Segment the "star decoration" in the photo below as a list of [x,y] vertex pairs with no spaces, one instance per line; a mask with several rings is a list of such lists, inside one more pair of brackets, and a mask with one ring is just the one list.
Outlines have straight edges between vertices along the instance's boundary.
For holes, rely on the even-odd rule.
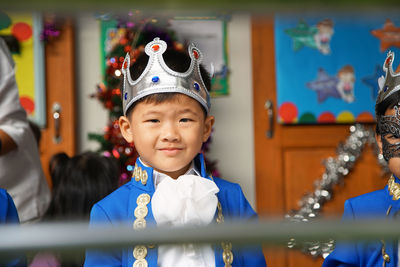
[[315,91],[316,91],[317,95],[318,102],[320,103],[326,100],[328,97],[341,98],[341,97],[337,89],[338,79],[336,76],[329,76],[329,75],[326,71],[321,68],[321,69],[318,70],[317,78],[313,81],[307,83],[306,85],[311,89]]
[[381,52],[382,52],[392,46],[399,47],[400,49],[400,27],[396,27],[393,22],[389,19],[384,23],[384,24],[382,29],[373,30],[372,29],[371,34],[381,40],[381,44],[380,48]]
[[312,48],[317,48],[314,38],[314,35],[317,33],[318,29],[314,26],[309,26],[306,22],[302,21],[298,21],[300,22],[297,24],[296,28],[288,29],[285,30],[285,33],[289,35],[293,40],[293,47],[294,51],[299,51],[302,47],[306,46]]
[[379,77],[384,76],[385,74],[381,66],[377,65],[376,64],[375,73],[373,74],[362,78],[362,82],[371,88],[372,94],[372,98],[375,100],[378,94],[379,88],[378,81]]

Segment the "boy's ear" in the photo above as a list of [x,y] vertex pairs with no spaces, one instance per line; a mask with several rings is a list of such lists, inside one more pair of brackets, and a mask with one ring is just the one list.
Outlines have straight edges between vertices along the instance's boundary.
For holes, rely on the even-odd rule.
[[203,142],[206,142],[211,134],[212,130],[212,127],[215,121],[215,120],[214,116],[207,116],[207,118],[205,120],[205,125],[203,135]]
[[125,116],[121,116],[119,119],[119,126],[122,134],[125,139],[128,143],[132,143],[133,141],[133,130],[130,123],[129,119]]
[[378,147],[381,154],[383,153],[382,148],[382,136],[380,134],[376,134],[375,136]]

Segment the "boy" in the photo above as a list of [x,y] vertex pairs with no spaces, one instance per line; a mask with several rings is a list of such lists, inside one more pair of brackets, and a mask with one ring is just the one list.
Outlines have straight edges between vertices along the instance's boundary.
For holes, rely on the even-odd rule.
[[[199,154],[203,142],[207,140],[211,133],[214,117],[209,115],[210,101],[208,90],[211,83],[206,71],[200,66],[202,54],[194,45],[189,47],[189,55],[175,51],[167,51],[167,44],[157,37],[145,47],[145,55],[138,58],[134,65],[130,67],[130,55],[126,56],[123,66],[124,82],[122,95],[124,116],[119,119],[121,133],[127,141],[133,143],[139,155],[133,174],[133,179],[94,206],[91,215],[91,222],[103,222],[115,225],[131,220],[135,229],[144,229],[148,223],[167,226],[198,225],[206,225],[215,221],[222,224],[225,218],[253,219],[257,216],[245,198],[239,185],[230,183],[221,179],[211,177],[206,173],[203,156]],[[265,266],[265,260],[260,248],[249,250],[237,250],[229,243],[223,243],[222,246],[200,245],[187,244],[170,246],[162,245],[155,247],[136,246],[132,249],[126,249],[105,254],[100,252],[87,252],[85,266],[194,266]]]
[[[387,186],[383,189],[365,194],[345,201],[343,220],[352,220],[386,218],[396,219],[400,210],[400,186],[399,182],[400,172],[400,73],[394,73],[392,67],[394,56],[394,52],[389,52],[382,69],[386,72],[385,78],[382,77],[378,79],[380,89],[377,97],[375,109],[377,121],[376,132],[376,138],[379,148],[385,159],[392,174]],[[373,242],[337,243],[335,250],[325,259],[323,267],[336,266],[361,266],[365,267],[374,266],[398,267],[398,241],[393,241],[378,240]]]

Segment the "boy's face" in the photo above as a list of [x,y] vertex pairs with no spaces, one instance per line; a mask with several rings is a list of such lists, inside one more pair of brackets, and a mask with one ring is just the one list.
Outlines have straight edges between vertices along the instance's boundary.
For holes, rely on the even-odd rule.
[[122,134],[127,141],[134,144],[142,162],[158,171],[166,174],[175,179],[186,172],[195,156],[200,152],[202,143],[206,141],[210,135],[214,121],[214,117],[210,116],[204,119],[204,113],[200,104],[195,100],[185,95],[178,94],[173,99],[158,104],[141,102],[136,105],[132,111],[129,118],[123,116],[119,118],[120,127]]
[[[388,166],[391,172],[395,175],[400,178],[400,156],[399,152],[400,144],[400,137],[395,134],[391,133],[382,133],[382,135],[377,135],[376,140],[381,153],[387,157],[389,157]],[[386,109],[385,116],[395,116],[395,108]],[[390,126],[400,129],[400,125],[393,124]]]

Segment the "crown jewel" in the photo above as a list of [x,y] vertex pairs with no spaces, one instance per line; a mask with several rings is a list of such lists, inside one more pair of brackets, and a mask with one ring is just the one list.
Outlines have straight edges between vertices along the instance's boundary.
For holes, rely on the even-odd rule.
[[146,96],[157,93],[181,93],[193,98],[199,102],[205,109],[208,114],[210,107],[210,97],[200,73],[200,64],[202,59],[202,55],[199,49],[193,43],[189,46],[188,50],[191,61],[189,69],[182,73],[171,70],[165,63],[162,55],[167,50],[167,43],[156,37],[152,42],[148,43],[145,48],[145,52],[149,57],[146,68],[137,80],[133,81],[130,74],[130,56],[128,52],[122,66],[122,72],[124,76],[123,85],[123,98],[122,96],[124,116],[134,102]]
[[377,99],[376,103],[379,104],[389,96],[395,92],[400,90],[400,73],[395,73],[393,70],[392,66],[394,59],[395,54],[391,51],[389,51],[387,55],[386,59],[383,65],[383,69],[386,73],[385,77],[381,76],[378,80],[379,88],[380,88]]

